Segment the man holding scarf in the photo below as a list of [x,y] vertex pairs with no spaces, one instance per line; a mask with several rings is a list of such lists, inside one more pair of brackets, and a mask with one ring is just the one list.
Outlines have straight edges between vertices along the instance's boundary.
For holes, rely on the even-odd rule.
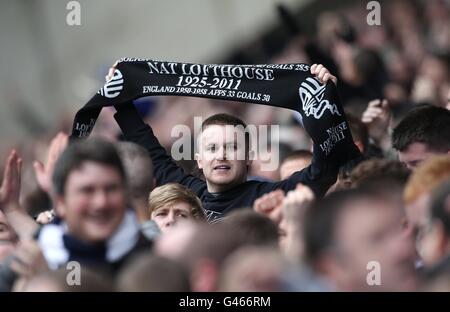
[[[149,61],[144,67],[144,62],[149,60],[122,59],[118,66],[111,69],[106,84],[86,106],[78,112],[74,122],[72,139],[84,137],[89,134],[102,106],[113,105],[118,109],[115,117],[126,139],[145,147],[151,156],[154,166],[154,174],[157,186],[172,182],[177,182],[193,190],[201,200],[210,222],[219,221],[224,215],[237,208],[250,207],[257,198],[276,189],[281,189],[286,192],[295,188],[298,183],[306,185],[312,189],[317,197],[323,196],[336,179],[339,167],[349,160],[359,157],[359,153],[353,142],[344,113],[335,89],[336,78],[321,65],[287,64],[280,68],[269,65],[239,65],[255,67],[253,79],[244,76],[241,80],[227,80],[228,84],[222,87],[224,94],[210,89],[216,75],[234,75],[232,79],[245,72],[228,69],[219,70],[211,65],[206,73],[204,67],[186,67],[185,64]],[[197,139],[198,152],[195,156],[199,168],[203,170],[206,181],[185,173],[159,143],[150,126],[143,122],[131,101],[152,89],[140,86],[136,87],[130,79],[138,80],[141,76],[151,74],[151,78],[144,83],[159,87],[154,89],[154,95],[190,95],[177,93],[177,89],[169,86],[187,85],[191,88],[204,87],[210,92],[206,97],[236,100],[234,89],[254,93],[261,92],[263,96],[244,101],[294,109],[301,113],[304,127],[313,139],[314,145],[313,161],[310,166],[293,174],[287,179],[277,182],[246,181],[251,161],[249,155],[249,144],[247,136],[243,143],[236,140],[236,133],[230,136],[226,129],[231,126],[236,129],[246,129],[245,123],[233,116],[222,114],[211,116],[203,122],[200,135]],[[198,81],[192,78],[199,74]],[[88,110],[95,113],[88,115]]]

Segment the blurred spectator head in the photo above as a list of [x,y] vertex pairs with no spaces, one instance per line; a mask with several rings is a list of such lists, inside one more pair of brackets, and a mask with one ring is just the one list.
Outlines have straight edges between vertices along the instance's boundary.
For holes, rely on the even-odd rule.
[[408,168],[415,168],[421,162],[436,154],[450,154],[450,111],[443,108],[429,106],[417,108],[409,112],[400,122],[393,131],[392,140],[392,145],[399,153],[399,157],[400,161],[406,164]]
[[423,237],[428,230],[430,209],[430,203],[431,195],[434,189],[450,177],[450,157],[444,156],[435,156],[425,162],[417,168],[410,178],[404,190],[404,199],[407,218],[409,226],[416,238],[416,243],[418,251],[422,256],[423,242]]
[[403,194],[405,186],[410,176],[411,172],[404,164],[395,160],[373,158],[362,162],[352,170],[350,177],[352,188],[363,188],[370,189],[372,192],[380,194],[381,197],[386,196],[393,200],[397,201],[398,207],[402,207],[401,211],[402,213],[402,227],[407,235],[408,235],[413,239],[408,225],[408,221],[405,210],[403,208]]
[[180,264],[173,260],[165,258],[147,252],[138,255],[131,259],[121,271],[117,279],[117,287],[119,291],[134,292],[190,292],[189,279],[187,273]]
[[117,148],[123,164],[126,173],[131,203],[136,211],[139,221],[142,222],[147,219],[148,209],[148,197],[154,186],[153,167],[151,159],[147,151],[141,146],[131,142],[117,142]]
[[223,266],[220,278],[219,291],[248,292],[257,292],[261,291],[265,292],[284,291],[283,275],[283,272],[287,264],[279,252],[275,249],[264,247],[249,246],[240,248],[228,257]]
[[[400,201],[395,198],[388,196],[389,192],[385,191],[383,196],[372,188],[365,189],[355,189],[336,192],[331,194],[307,211],[305,218],[305,252],[307,259],[316,271],[332,282],[337,289],[350,291],[365,290],[407,290],[416,288],[415,262],[416,256],[412,239],[402,229],[402,221],[404,216]],[[382,270],[380,286],[370,286],[367,281],[368,272],[367,266],[375,260]]]
[[173,183],[169,183],[156,188],[150,193],[149,200],[149,213],[150,219],[155,221],[163,233],[175,226],[178,221],[190,219],[197,220],[207,220],[201,202],[194,192],[181,184]]
[[310,165],[312,158],[312,153],[307,150],[296,150],[288,155],[282,162],[279,169],[280,173],[280,179],[283,180],[288,178],[295,172],[300,171]]
[[352,187],[358,187],[362,185],[384,183],[388,183],[389,182],[397,184],[399,187],[398,191],[402,192],[405,185],[410,175],[410,172],[403,163],[393,160],[375,158],[364,161],[359,164],[351,171],[350,178]]
[[56,163],[53,175],[53,182],[56,195],[56,211],[58,216],[63,219],[68,228],[68,232],[80,240],[88,242],[102,242],[110,238],[122,221],[126,210],[126,175],[120,158],[116,149],[112,143],[98,139],[89,139],[76,142],[67,147]]
[[236,227],[229,224],[218,223],[216,224],[200,224],[194,228],[190,234],[188,239],[183,243],[183,247],[179,248],[174,259],[180,261],[189,272],[191,288],[194,291],[217,291],[219,276],[223,262],[229,255],[240,247],[246,244],[246,238],[236,231]]
[[278,229],[275,223],[267,217],[250,209],[243,208],[232,212],[224,218],[223,223],[227,224],[234,228],[234,231],[246,239],[246,243],[254,245],[276,245],[278,242]]

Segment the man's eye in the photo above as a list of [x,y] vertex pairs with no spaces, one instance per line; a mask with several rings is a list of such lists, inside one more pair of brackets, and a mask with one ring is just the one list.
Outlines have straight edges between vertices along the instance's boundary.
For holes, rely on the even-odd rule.
[[95,191],[96,190],[92,187],[83,187],[82,189],[81,187],[81,191],[80,189],[81,193],[82,193],[86,195],[92,195]]
[[216,146],[214,145],[209,145],[207,148],[208,151],[210,151],[214,152],[216,150]]

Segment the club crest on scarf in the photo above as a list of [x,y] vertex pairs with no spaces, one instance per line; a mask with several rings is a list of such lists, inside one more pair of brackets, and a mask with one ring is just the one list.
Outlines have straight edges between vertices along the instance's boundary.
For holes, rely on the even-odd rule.
[[123,76],[120,70],[116,69],[114,72],[112,79],[105,84],[98,92],[99,94],[108,98],[114,98],[118,96],[123,88],[123,83],[124,81]]
[[312,116],[316,119],[320,119],[327,109],[331,114],[341,116],[336,105],[331,103],[327,100],[323,100],[326,86],[320,84],[318,80],[314,78],[308,78],[300,85],[299,92],[300,98],[303,104],[303,110],[306,116]]

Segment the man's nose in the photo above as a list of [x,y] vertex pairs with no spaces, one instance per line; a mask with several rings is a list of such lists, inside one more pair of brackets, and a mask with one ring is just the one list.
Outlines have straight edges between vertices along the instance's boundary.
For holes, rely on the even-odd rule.
[[165,221],[165,226],[168,227],[173,226],[175,223],[175,216],[173,212],[169,212]]
[[96,208],[104,208],[107,204],[108,200],[106,192],[102,191],[99,191],[95,193],[94,200],[94,204]]
[[226,150],[224,147],[220,147],[217,153],[217,159],[221,160],[225,160],[227,159],[227,155]]

